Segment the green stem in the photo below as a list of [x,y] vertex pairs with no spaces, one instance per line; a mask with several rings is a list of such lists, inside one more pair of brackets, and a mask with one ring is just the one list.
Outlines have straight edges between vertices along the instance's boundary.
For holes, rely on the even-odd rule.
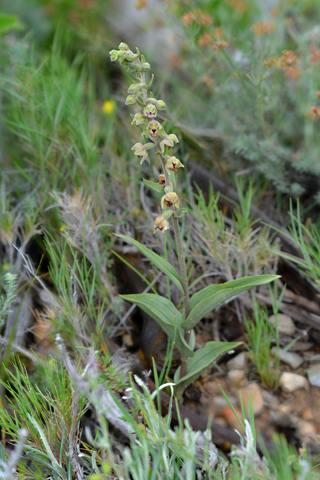
[[[172,218],[175,241],[177,252],[181,277],[182,281],[183,291],[184,289],[183,299],[185,318],[187,318],[190,312],[190,305],[188,283],[187,271],[186,266],[183,249],[181,234],[178,219],[173,213]],[[157,147],[162,168],[165,176],[165,180],[166,186],[170,186],[170,180],[169,175],[165,167],[165,159],[161,151],[159,138],[157,138],[155,142]],[[182,377],[186,374],[187,364],[188,357],[182,356],[181,377]],[[185,339],[188,344],[190,337],[190,332],[185,332]],[[176,207],[172,207],[173,211]]]

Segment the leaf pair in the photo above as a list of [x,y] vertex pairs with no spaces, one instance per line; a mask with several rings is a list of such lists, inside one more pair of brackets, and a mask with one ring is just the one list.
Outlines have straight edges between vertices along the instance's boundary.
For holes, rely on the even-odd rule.
[[[184,358],[188,358],[186,374],[180,379],[180,370],[175,377],[175,383],[180,391],[199,377],[204,370],[221,355],[241,344],[242,343],[216,342],[209,342],[200,350],[193,352],[194,343],[191,339],[189,346],[185,339],[186,332],[192,330],[203,317],[219,305],[249,289],[275,280],[280,277],[276,275],[261,275],[257,276],[245,277],[218,285],[211,285],[195,293],[190,299],[190,313],[185,320],[183,313],[179,312],[173,303],[165,297],[153,294],[144,294],[122,295],[123,299],[135,304],[155,320],[174,343]],[[178,287],[179,291],[183,294],[182,278],[167,261],[137,241],[124,235],[116,235],[135,246]]]

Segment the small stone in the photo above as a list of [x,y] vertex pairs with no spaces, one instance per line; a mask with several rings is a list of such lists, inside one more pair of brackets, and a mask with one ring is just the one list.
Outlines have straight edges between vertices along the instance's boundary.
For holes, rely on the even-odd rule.
[[303,363],[304,359],[299,355],[297,353],[286,351],[283,349],[278,349],[277,347],[273,347],[271,351],[273,355],[278,355],[281,361],[292,367],[290,368],[296,369]]
[[262,411],[264,407],[264,401],[261,390],[260,386],[255,382],[253,382],[241,390],[241,393],[244,406],[244,407],[247,413],[248,411],[249,407],[249,403],[251,400],[253,408],[253,411],[255,415],[259,415]]
[[307,368],[307,373],[309,381],[312,386],[320,387],[320,364],[314,364],[316,365],[312,365],[308,370]]
[[280,378],[279,382],[281,387],[284,392],[294,392],[295,390],[302,389],[308,389],[309,385],[307,380],[304,376],[289,372],[284,372],[280,377]]
[[[239,433],[244,433],[243,429],[242,429],[241,425],[237,419],[237,418],[233,412],[232,408],[229,405],[225,407],[220,411],[219,416],[224,418],[230,428],[235,429],[239,431]],[[235,407],[234,408],[234,409],[237,415],[243,423],[243,419],[242,414],[239,408]]]
[[[277,315],[278,319],[278,329],[280,333],[283,333],[287,335],[293,335],[295,331],[295,327],[294,323],[290,317],[284,314],[279,314]],[[269,321],[274,327],[276,324],[276,319],[275,315],[273,315],[269,317]]]
[[302,419],[308,421],[313,421],[314,419],[314,415],[310,407],[307,407],[302,413]]
[[231,383],[237,387],[243,386],[244,385],[246,380],[246,376],[244,370],[240,369],[233,369],[228,372],[227,377],[230,381]]
[[303,437],[314,435],[318,432],[316,432],[316,428],[315,426],[312,422],[303,420],[299,420],[298,423],[299,429],[302,436]]
[[245,369],[246,364],[247,360],[247,357],[245,352],[242,352],[227,362],[227,365],[229,369],[237,369],[241,370]]

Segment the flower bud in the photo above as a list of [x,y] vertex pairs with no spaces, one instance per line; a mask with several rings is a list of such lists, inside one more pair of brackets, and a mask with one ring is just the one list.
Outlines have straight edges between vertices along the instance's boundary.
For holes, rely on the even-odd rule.
[[148,62],[144,62],[144,64],[143,62],[141,66],[142,70],[142,71],[146,72],[150,70],[150,64]]
[[123,42],[121,42],[118,48],[123,51],[128,50],[130,50],[127,44]]
[[128,95],[126,99],[125,104],[128,105],[136,103],[136,98],[132,95]]
[[164,101],[162,100],[158,100],[156,104],[157,109],[160,110],[164,110],[166,109],[166,105]]
[[131,94],[134,94],[139,92],[139,86],[137,84],[133,84],[128,88],[127,92]]
[[118,58],[119,55],[117,50],[112,50],[109,52],[110,58],[110,60],[113,62],[119,59]]

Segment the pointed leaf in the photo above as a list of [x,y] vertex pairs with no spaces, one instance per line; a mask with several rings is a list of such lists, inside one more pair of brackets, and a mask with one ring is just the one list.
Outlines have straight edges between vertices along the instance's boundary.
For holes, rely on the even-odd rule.
[[163,258],[137,241],[125,235],[120,234],[116,234],[116,236],[137,247],[140,251],[142,253],[160,270],[168,276],[173,283],[177,286],[179,290],[182,294],[184,293],[183,289],[181,276],[176,272],[172,265]]
[[156,192],[157,193],[163,194],[164,192],[164,186],[154,182],[148,181],[150,180],[143,179],[144,184],[150,189]]
[[186,330],[193,328],[205,315],[227,300],[253,287],[268,283],[280,277],[276,275],[262,275],[258,276],[245,277],[218,285],[212,285],[201,290],[192,296],[190,300],[190,313],[187,319],[182,323],[182,327]]
[[236,348],[241,345],[241,342],[222,342],[210,341],[202,348],[198,350],[194,353],[193,357],[189,358],[187,365],[187,371],[186,375],[176,382],[176,387],[177,385],[179,389],[183,389],[194,381],[202,374],[204,370],[214,362],[217,358],[231,350]]
[[121,298],[135,304],[156,321],[170,338],[170,339],[174,341],[176,346],[183,355],[192,356],[193,352],[184,339],[184,332],[181,327],[182,315],[177,309],[171,301],[159,295],[151,294],[134,294],[130,295],[120,295]]

